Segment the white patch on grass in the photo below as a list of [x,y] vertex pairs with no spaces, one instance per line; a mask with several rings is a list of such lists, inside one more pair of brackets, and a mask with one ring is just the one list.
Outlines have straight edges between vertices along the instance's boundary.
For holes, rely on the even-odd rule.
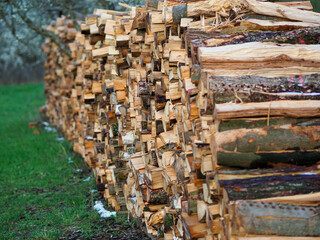
[[69,155],[68,159],[68,163],[74,163],[74,162]]
[[63,137],[60,137],[56,138],[56,140],[61,141],[61,142],[65,140],[64,139]]
[[49,126],[45,126],[44,129],[48,132],[55,132],[56,134],[57,130],[54,128]]
[[42,123],[44,126],[45,131],[49,132],[53,132],[57,133],[57,130],[53,127],[50,126],[48,122],[42,121]]
[[116,212],[114,211],[112,211],[112,212],[105,209],[103,203],[100,201],[95,201],[94,210],[97,210],[101,218],[108,218],[112,216],[116,216]]
[[91,177],[89,175],[89,177],[83,180],[83,182],[85,182],[90,181]]
[[74,171],[78,172],[82,172],[83,170],[81,169],[77,169]]

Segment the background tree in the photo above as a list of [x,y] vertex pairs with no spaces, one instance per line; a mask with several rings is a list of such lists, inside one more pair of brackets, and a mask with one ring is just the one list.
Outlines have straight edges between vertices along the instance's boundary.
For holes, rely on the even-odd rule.
[[[118,5],[119,1],[113,0],[103,1],[105,0],[0,0],[0,25],[1,29],[0,46],[0,84],[20,83],[29,82],[37,82],[42,81],[43,75],[44,55],[39,48],[48,36],[53,41],[57,43],[60,48],[67,52],[68,50],[60,41],[58,37],[51,32],[41,27],[49,24],[61,15],[67,16],[74,20],[75,25],[77,26],[77,20],[84,20],[86,14],[92,13],[95,8],[100,8],[125,11],[125,9]],[[142,0],[122,0],[121,2],[131,5],[137,5]]]

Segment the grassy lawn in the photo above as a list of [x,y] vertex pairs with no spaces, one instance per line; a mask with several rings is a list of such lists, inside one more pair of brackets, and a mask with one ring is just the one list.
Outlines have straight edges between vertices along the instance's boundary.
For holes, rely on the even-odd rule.
[[[125,232],[131,232],[129,239],[138,239],[131,234],[141,234],[135,232],[135,223],[127,222],[125,216],[119,216],[115,219],[99,219],[99,215],[92,208],[93,201],[98,195],[90,191],[95,188],[94,179],[82,159],[73,152],[69,143],[57,141],[57,133],[48,132],[41,128],[39,134],[33,134],[34,129],[29,129],[28,122],[40,121],[39,109],[45,102],[42,83],[16,86],[0,86],[0,154],[0,239],[110,239],[120,239]],[[90,176],[91,181],[82,181]],[[70,156],[73,163],[67,163]],[[118,234],[119,238],[112,238]]]

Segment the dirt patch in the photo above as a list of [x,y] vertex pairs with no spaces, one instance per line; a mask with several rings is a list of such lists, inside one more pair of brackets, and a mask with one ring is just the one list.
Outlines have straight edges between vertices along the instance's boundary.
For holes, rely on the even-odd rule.
[[120,222],[117,218],[109,218],[107,219],[101,219],[95,222],[90,236],[80,231],[72,231],[63,233],[64,237],[60,238],[62,240],[80,240],[89,239],[102,240],[106,239],[115,240],[117,239],[122,240],[133,240],[137,239],[142,240],[151,240],[147,235],[140,227],[136,222],[129,221],[125,221]]

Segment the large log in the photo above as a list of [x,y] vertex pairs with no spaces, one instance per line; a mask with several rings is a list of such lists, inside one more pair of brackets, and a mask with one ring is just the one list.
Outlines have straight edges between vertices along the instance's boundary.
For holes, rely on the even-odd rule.
[[310,173],[320,174],[320,172],[319,165],[312,165],[314,166],[307,167],[303,166],[297,167],[275,168],[263,169],[254,169],[232,170],[218,170],[216,175],[215,176],[215,180],[218,186],[218,182],[224,180],[245,179],[249,178],[262,177],[281,175],[281,176],[286,175],[298,175],[302,174],[306,172]]
[[307,194],[312,193],[319,192],[320,175],[313,173],[303,173],[299,175],[283,175],[260,177],[244,179],[225,180],[219,181],[220,188],[223,188],[224,200],[227,202],[241,200],[254,200],[271,198],[275,197],[292,196],[299,194]]
[[200,47],[198,50],[198,57],[204,69],[210,69],[224,71],[225,69],[232,70],[249,70],[248,72],[255,70],[269,72],[273,69],[278,69],[284,72],[283,75],[286,76],[286,70],[294,67],[303,72],[306,67],[311,73],[319,73],[320,61],[320,45],[293,45],[269,43],[252,42],[242,44],[223,46],[210,48]]
[[[246,1],[238,0],[234,1],[226,0],[193,0],[183,5],[183,1],[177,1],[178,6],[174,7],[169,10],[169,15],[171,13],[174,19],[175,19],[174,23],[180,23],[181,18],[186,17],[195,17],[203,15],[210,16],[216,16],[217,13],[225,17],[229,17],[230,13],[230,10],[234,11],[236,10],[238,14],[242,12],[246,12]],[[297,8],[307,8],[308,10],[313,9],[309,1],[309,4],[295,4],[297,10],[302,11]],[[148,7],[155,9],[158,7],[158,1],[151,0],[153,1],[148,1]],[[286,4],[281,3],[281,4],[277,4],[282,6]],[[284,6],[288,8],[290,7]]]
[[[264,42],[299,44],[303,43],[310,44],[320,44],[320,27],[310,28],[295,29],[291,31],[286,31],[293,29],[287,25],[280,25],[278,31],[274,31],[274,27],[269,28],[253,26],[242,26],[243,22],[239,21],[227,28],[221,29],[219,34],[212,32],[205,32],[189,28],[185,35],[185,40],[191,48],[191,55],[195,62],[198,55],[198,47],[213,47],[236,44],[259,41]],[[221,71],[221,76],[231,76],[232,71]],[[248,74],[249,75],[255,75],[252,69]],[[258,30],[262,30],[264,29],[268,29],[273,31],[255,31]],[[237,76],[242,75],[235,72],[234,75]],[[280,68],[280,73],[283,74],[283,72]],[[304,74],[299,72],[298,74]]]
[[221,103],[234,101],[235,102],[257,102],[283,100],[320,100],[320,84],[319,86],[320,75],[318,74],[304,76],[288,77],[281,77],[269,78],[257,76],[215,76],[208,73],[207,76],[208,85],[209,89],[214,91],[216,103]]
[[280,162],[290,164],[304,165],[317,163],[320,153],[318,149],[319,145],[320,135],[319,120],[313,120],[309,121],[282,125],[276,125],[272,127],[268,127],[248,129],[242,128],[218,132],[212,136],[212,143],[213,153],[217,160],[217,163],[223,165],[237,167],[255,168],[260,167],[267,167]]
[[[264,177],[289,176],[287,175],[293,176],[302,175],[306,173],[310,174],[320,174],[320,170],[318,164],[308,167],[303,166],[295,167],[276,168],[262,169],[254,169],[232,170],[221,170],[217,171],[217,173],[214,178],[218,193],[222,194],[223,185],[224,181],[228,181],[233,180],[236,184],[237,182],[236,180],[246,179],[250,179]],[[288,203],[294,203],[298,202],[300,203],[305,202],[309,204],[315,202],[319,200],[320,193],[308,193],[306,194],[300,194],[294,197],[280,196],[272,197],[266,196],[268,197],[262,200],[264,201]],[[220,186],[220,182],[222,183]]]
[[293,126],[298,125],[303,122],[307,122],[316,120],[313,118],[298,118],[276,117],[271,117],[265,116],[267,117],[263,117],[241,118],[236,118],[232,119],[218,120],[216,123],[216,129],[220,132],[231,130],[244,128],[249,129],[261,128],[270,127],[274,127],[284,125],[288,125],[288,124]]
[[295,117],[299,118],[306,117],[315,117],[320,116],[320,101],[316,100],[294,101],[281,100],[279,101],[275,101],[255,103],[244,103],[236,104],[230,103],[216,104],[215,108],[216,110],[215,118],[220,119],[226,119],[248,117],[258,117],[256,116],[265,117],[276,116]]
[[293,151],[289,151],[262,153],[236,153],[232,151],[229,152],[221,151],[218,152],[216,158],[218,164],[225,166],[235,167],[242,168],[266,168],[286,166],[306,165],[310,165],[315,164],[318,160],[320,155],[319,151],[297,151],[291,150]]
[[259,2],[255,0],[245,0],[249,7],[249,9],[256,13],[264,15],[273,16],[299,21],[313,23],[319,24],[320,20],[320,14],[315,12],[311,12],[297,9],[290,7],[281,5],[276,3],[266,2]]
[[[308,26],[309,23],[291,22],[281,22],[266,20],[250,19],[244,20],[238,21],[229,28],[221,29],[219,34],[200,32],[193,29],[189,29],[186,33],[186,38],[190,43],[194,47],[211,47],[234,44],[259,41],[264,42],[289,43],[294,44],[301,44],[302,41],[306,44],[319,44],[320,27],[310,27],[299,29],[291,29],[296,26],[293,24],[297,23],[299,26],[303,25]],[[263,26],[256,27],[252,27],[251,31],[250,30],[251,27],[241,28],[241,31],[237,32],[237,27],[244,25],[253,21],[265,25],[272,23],[269,25],[277,25],[277,28],[271,27],[271,29],[267,27],[265,30]],[[311,24],[312,26],[318,24]],[[258,31],[252,31],[253,30],[260,30]]]

